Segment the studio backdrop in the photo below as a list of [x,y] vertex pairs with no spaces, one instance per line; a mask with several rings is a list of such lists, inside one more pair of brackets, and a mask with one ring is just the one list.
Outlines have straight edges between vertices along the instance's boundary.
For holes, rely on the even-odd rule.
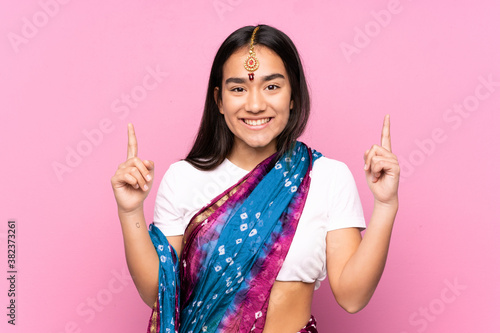
[[384,114],[391,114],[392,147],[401,164],[400,204],[384,275],[369,305],[357,314],[347,314],[336,303],[326,280],[315,293],[312,313],[317,317],[319,332],[354,333],[388,333],[499,332],[500,268],[498,237],[500,230],[499,188],[500,56],[498,1],[445,0],[307,1],[216,0],[190,1],[132,1],[9,0],[0,4],[0,148],[1,156],[0,225],[0,315],[2,332],[145,332],[150,310],[141,300],[127,271],[121,230],[110,180],[118,165],[126,159],[127,123],[135,124],[140,158],[153,160],[156,164],[154,187],[145,202],[146,221],[151,222],[158,185],[169,165],[186,156],[199,126],[211,63],[220,44],[233,30],[246,25],[269,24],[285,32],[294,40],[302,59],[312,98],[312,112],[308,127],[301,140],[331,158],[347,163],[356,181],[368,223],[374,202],[363,175],[363,152],[379,142]]

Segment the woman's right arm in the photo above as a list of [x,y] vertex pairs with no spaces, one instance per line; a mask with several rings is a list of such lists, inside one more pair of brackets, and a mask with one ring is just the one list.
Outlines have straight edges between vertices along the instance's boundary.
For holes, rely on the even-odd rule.
[[118,214],[121,224],[124,242],[127,265],[136,287],[142,299],[148,306],[153,307],[157,297],[158,289],[158,276],[159,262],[157,253],[150,238],[143,211],[143,203],[150,191],[154,176],[154,165],[152,161],[142,160],[137,157],[138,147],[133,125],[128,124],[128,152],[127,160],[119,166],[115,174],[111,179],[111,183],[117,204]]

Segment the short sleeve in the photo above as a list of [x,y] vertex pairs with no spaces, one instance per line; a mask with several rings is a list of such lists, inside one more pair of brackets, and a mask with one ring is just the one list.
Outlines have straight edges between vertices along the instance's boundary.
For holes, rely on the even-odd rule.
[[183,235],[185,228],[183,214],[176,200],[176,190],[177,186],[176,179],[179,179],[178,171],[173,163],[166,172],[160,184],[155,202],[154,215],[154,223],[162,232],[166,236]]
[[341,162],[337,163],[332,183],[329,189],[328,198],[328,215],[327,231],[328,231],[351,227],[356,227],[364,230],[366,227],[363,211],[359,195],[354,178],[347,165]]

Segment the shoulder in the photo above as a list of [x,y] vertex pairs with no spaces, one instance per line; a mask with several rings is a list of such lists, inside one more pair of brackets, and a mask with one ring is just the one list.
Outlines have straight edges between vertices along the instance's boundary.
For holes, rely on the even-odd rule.
[[217,167],[211,170],[202,170],[198,169],[187,161],[182,160],[172,163],[166,171],[164,178],[175,178],[187,182],[194,182],[203,179],[217,178],[224,177],[233,179],[234,178],[240,178],[248,172],[237,167],[226,159]]
[[179,160],[179,161],[172,163],[169,167],[166,172],[166,174],[194,174],[203,172],[205,172],[196,168],[188,162],[184,160]]
[[193,196],[197,204],[205,203],[209,202],[212,198],[221,193],[235,183],[245,175],[246,171],[235,166],[226,159],[223,163],[212,170],[207,171],[198,169],[185,160],[178,161],[170,165],[163,178],[159,190],[169,189],[176,196],[176,200],[181,201],[194,201]]
[[349,168],[344,162],[323,156],[315,161],[310,175],[311,177],[311,188],[319,191],[323,193],[327,193],[332,197],[341,195],[345,197],[351,194],[357,194],[357,186],[354,177]]
[[164,191],[165,189],[176,190],[185,187],[187,181],[200,177],[202,171],[197,169],[189,163],[183,160],[181,160],[171,164],[166,171],[160,183],[159,191]]
[[163,177],[162,182],[183,182],[188,181],[194,179],[198,179],[204,176],[211,171],[206,171],[198,169],[188,162],[184,160],[179,160],[179,161],[172,163],[168,168]]
[[329,178],[327,179],[342,178],[348,176],[352,176],[350,171],[348,167],[345,163],[335,159],[330,158],[323,156],[321,156],[314,162],[312,170],[311,178]]
[[184,160],[180,160],[173,163],[169,166],[162,179],[160,184],[160,188],[166,187],[177,190],[188,187],[199,182],[202,178],[206,177],[207,171],[200,170],[195,167],[188,162]]

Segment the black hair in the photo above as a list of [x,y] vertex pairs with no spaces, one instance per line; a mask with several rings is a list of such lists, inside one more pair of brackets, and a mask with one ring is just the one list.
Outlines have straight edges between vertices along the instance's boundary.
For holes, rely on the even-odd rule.
[[[191,150],[185,159],[195,167],[202,170],[211,170],[221,164],[230,152],[234,141],[234,135],[228,127],[222,114],[220,114],[218,106],[221,101],[221,93],[217,94],[217,101],[214,94],[215,88],[222,90],[223,66],[230,56],[242,47],[249,44],[255,26],[245,26],[235,31],[227,37],[218,50],[213,62],[210,74],[203,115],[196,139]],[[277,136],[277,151],[276,160],[292,149],[296,141],[305,129],[310,111],[310,102],[308,89],[303,70],[302,64],[296,47],[288,36],[276,28],[266,25],[259,25],[254,40],[254,45],[262,45],[274,51],[283,61],[291,86],[291,97],[293,103],[288,122],[283,131]]]

